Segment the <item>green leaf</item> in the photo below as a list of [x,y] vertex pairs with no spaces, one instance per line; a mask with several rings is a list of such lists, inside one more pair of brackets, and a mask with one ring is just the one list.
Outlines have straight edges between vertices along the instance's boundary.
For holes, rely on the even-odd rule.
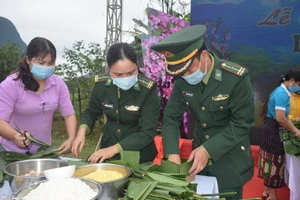
[[163,183],[167,183],[172,184],[178,186],[188,186],[189,184],[188,182],[180,180],[173,178],[160,174],[159,174],[152,172],[147,172],[147,175],[152,178],[152,179]]
[[133,169],[139,169],[140,153],[139,151],[122,151],[121,154],[121,160],[127,163],[128,163],[129,166]]
[[88,165],[89,163],[90,162],[81,161],[77,161],[69,160],[66,162],[70,165],[75,165],[76,167],[81,166]]
[[43,142],[35,138],[31,135],[27,136],[27,139],[31,141],[41,145],[42,146],[44,146],[49,147],[50,145]]
[[50,146],[48,149],[44,150],[44,149],[29,157],[29,159],[42,158],[48,157],[49,159],[49,157],[54,158],[59,156],[55,155],[59,152],[59,150],[51,148]]
[[150,182],[151,184],[144,193],[141,197],[140,200],[143,200],[147,199],[148,196],[153,190],[157,185],[158,183],[158,181],[152,181]]
[[128,186],[127,193],[129,198],[132,198],[134,200],[139,200],[146,191],[151,185],[151,183],[149,182],[142,182],[138,183],[134,182],[130,182]]

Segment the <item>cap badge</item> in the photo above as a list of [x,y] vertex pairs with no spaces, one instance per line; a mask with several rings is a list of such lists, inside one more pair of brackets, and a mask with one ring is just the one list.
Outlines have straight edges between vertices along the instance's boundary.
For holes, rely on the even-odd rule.
[[166,51],[162,51],[161,53],[167,58],[173,57],[175,55],[173,53]]

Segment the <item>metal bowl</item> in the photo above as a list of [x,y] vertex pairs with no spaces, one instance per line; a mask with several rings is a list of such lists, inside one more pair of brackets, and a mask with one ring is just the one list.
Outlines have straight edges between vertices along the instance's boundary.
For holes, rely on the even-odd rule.
[[9,164],[4,168],[4,172],[8,175],[9,179],[9,182],[13,193],[18,191],[32,183],[46,179],[44,175],[40,176],[23,176],[33,170],[38,173],[40,173],[44,170],[55,168],[59,167],[68,166],[68,162],[57,159],[30,159],[32,160],[27,160],[19,161]]
[[78,167],[74,173],[74,177],[82,177],[91,173],[99,169],[104,170],[116,171],[117,172],[123,174],[122,178],[110,181],[103,182],[99,182],[102,186],[103,192],[101,196],[103,200],[114,200],[120,197],[124,197],[123,190],[127,185],[128,183],[128,177],[132,174],[132,170],[129,168],[122,165],[112,164],[103,163],[99,163],[97,164],[92,164]]
[[[22,189],[16,193],[15,194],[12,199],[17,200],[21,200],[31,191],[37,188],[40,184],[48,181],[49,180],[44,180],[32,184]],[[98,193],[90,200],[95,200],[102,199],[101,197],[102,190],[102,186],[97,182],[89,179],[79,178],[77,179],[79,179],[87,184],[92,189]],[[104,200],[104,197],[103,199]]]

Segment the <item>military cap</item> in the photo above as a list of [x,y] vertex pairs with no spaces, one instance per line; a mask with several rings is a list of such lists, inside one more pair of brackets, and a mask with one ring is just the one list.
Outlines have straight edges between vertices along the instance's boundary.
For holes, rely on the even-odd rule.
[[167,65],[166,71],[169,75],[174,76],[182,75],[184,73],[189,69],[193,62],[195,56],[199,50],[202,46],[203,42],[202,36],[206,33],[206,27],[203,25],[195,25],[187,28],[182,29],[170,35],[164,39],[155,44],[151,46],[151,49],[161,53],[165,56]]

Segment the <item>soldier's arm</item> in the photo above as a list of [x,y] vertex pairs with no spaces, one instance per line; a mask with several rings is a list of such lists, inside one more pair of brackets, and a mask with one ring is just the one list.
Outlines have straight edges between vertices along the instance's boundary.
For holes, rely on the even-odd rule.
[[[121,141],[119,143],[122,149],[125,150],[139,151],[151,143],[156,135],[157,134],[158,120],[160,112],[160,99],[158,95],[157,90],[156,83],[151,89],[141,109],[141,117],[139,120],[139,125],[140,129],[139,132],[133,133],[129,136],[125,138]],[[131,145],[134,143],[136,145]]]
[[172,90],[171,96],[164,110],[164,116],[163,120],[162,131],[163,145],[164,155],[177,154],[179,154],[179,134],[180,136],[179,127],[180,126],[183,116],[183,115],[186,109],[186,105],[180,90],[177,85],[178,82],[175,82],[175,83]]
[[221,134],[217,134],[212,138],[204,143],[203,146],[206,150],[214,162],[221,158],[225,154],[232,150],[236,145],[249,138],[250,129],[254,124],[254,101],[252,87],[250,81],[249,75],[248,73],[242,76],[240,81],[236,85],[233,93],[231,99],[233,105],[231,111],[230,121]]
[[102,107],[101,102],[99,99],[100,95],[101,97],[100,91],[101,93],[100,83],[96,83],[92,90],[90,98],[88,107],[87,108],[82,115],[80,123],[80,128],[85,128],[87,133],[90,133],[92,130],[98,117],[102,115]]

